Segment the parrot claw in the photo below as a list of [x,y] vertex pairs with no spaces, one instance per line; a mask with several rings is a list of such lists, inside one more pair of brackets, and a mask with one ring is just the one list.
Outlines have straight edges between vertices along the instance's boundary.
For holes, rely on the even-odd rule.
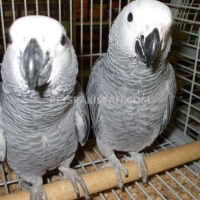
[[81,198],[80,197],[80,195],[78,187],[76,183],[77,181],[80,184],[84,192],[85,198],[89,200],[90,200],[90,196],[85,183],[81,177],[77,172],[76,170],[69,168],[59,167],[59,170],[63,173],[63,177],[65,180],[65,178],[69,179],[69,180],[71,183],[77,196],[77,199]]
[[121,188],[123,187],[123,182],[120,172],[121,169],[125,175],[125,177],[128,177],[128,171],[120,162],[116,157],[112,157],[108,160],[110,161],[106,163],[101,166],[101,169],[104,168],[111,166],[115,167],[114,168],[115,173],[117,177],[118,183],[118,187]]
[[121,169],[127,178],[128,176],[128,170],[120,163],[118,163],[118,164],[114,166],[115,173],[117,177],[119,189],[120,188],[124,187],[123,186],[123,183],[120,172]]
[[80,199],[80,193],[78,192],[75,194],[77,195],[77,199]]
[[36,179],[36,181],[34,185],[32,186],[29,185],[23,181],[21,181],[21,184],[22,188],[30,192],[30,200],[48,200],[48,199],[44,190],[42,186],[42,183],[40,179]]
[[143,180],[141,181],[145,184],[147,183],[147,179],[148,173],[146,162],[144,160],[144,155],[139,153],[133,152],[129,152],[129,153],[131,157],[125,157],[125,162],[129,161],[133,161],[132,160],[136,163],[138,170],[139,180]]

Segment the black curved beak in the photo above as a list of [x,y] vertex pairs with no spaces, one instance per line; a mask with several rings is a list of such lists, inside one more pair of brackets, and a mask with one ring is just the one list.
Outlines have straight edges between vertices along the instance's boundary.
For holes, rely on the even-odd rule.
[[136,54],[140,57],[140,59],[146,63],[147,68],[148,68],[152,65],[158,54],[161,48],[162,42],[160,39],[160,37],[159,32],[157,28],[154,28],[152,32],[145,38],[145,42],[144,40],[144,36],[142,35],[140,39],[141,40],[137,40],[135,46],[135,50]]
[[24,78],[27,84],[31,90],[37,89],[35,88],[38,87],[39,87],[47,83],[51,73],[51,63],[52,63],[48,52],[47,52],[44,54],[39,44],[35,38],[32,38],[27,45],[24,52],[22,56],[22,65],[21,70]]

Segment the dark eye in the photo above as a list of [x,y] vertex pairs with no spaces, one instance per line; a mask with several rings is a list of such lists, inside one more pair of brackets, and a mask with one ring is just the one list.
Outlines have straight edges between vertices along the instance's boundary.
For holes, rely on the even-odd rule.
[[130,23],[133,19],[133,14],[131,13],[129,13],[127,19]]
[[65,35],[62,35],[61,42],[62,45],[64,46],[66,43],[66,39]]

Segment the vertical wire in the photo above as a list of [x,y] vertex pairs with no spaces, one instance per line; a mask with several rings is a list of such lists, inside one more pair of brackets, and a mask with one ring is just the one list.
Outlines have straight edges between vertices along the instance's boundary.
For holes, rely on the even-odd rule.
[[92,55],[93,51],[92,47],[93,49],[93,0],[91,0],[90,7],[90,69],[92,69],[92,64],[93,60]]
[[100,32],[99,36],[100,40],[99,41],[99,52],[101,55],[102,51],[102,16],[103,12],[102,14],[103,4],[103,0],[101,0],[100,3],[100,28],[99,32],[100,30],[99,34]]
[[61,10],[61,0],[58,0],[58,4],[59,8],[58,6],[59,16],[59,21],[61,24],[61,13],[62,15]]
[[[177,29],[182,30],[183,30],[182,26],[183,28],[183,21],[182,23],[180,19],[184,18],[185,12],[185,8],[183,7],[180,7],[179,11],[176,17],[180,16],[178,17],[180,18],[176,20],[179,21],[177,23],[177,27],[176,25]],[[183,34],[179,33],[181,32],[176,32],[176,40],[182,40],[182,38]],[[181,2],[180,1],[181,5],[184,6],[186,2],[185,0],[184,0]],[[179,1],[177,0],[176,4],[180,2]]]
[[[179,12],[179,19],[185,18],[184,17],[185,13],[185,9],[186,8],[182,7],[181,8]],[[182,30],[184,30],[182,28],[183,24],[180,20],[180,23],[178,25],[179,29]],[[187,5],[185,0],[182,1],[182,6],[186,6],[184,5],[186,4]],[[182,36],[182,34],[180,35],[179,33],[178,37],[179,35],[178,40],[181,40]]]
[[39,13],[38,8],[38,0],[35,0],[36,8],[36,15],[40,14]]
[[25,16],[27,16],[27,4],[26,0],[24,0],[24,8]]
[[122,12],[121,11],[121,0],[119,0],[119,4],[118,13]]
[[[183,13],[182,18],[187,20],[188,19],[188,15],[190,11],[190,10],[189,8],[187,12],[187,9],[183,8]],[[185,31],[186,24],[187,22],[186,23],[182,23],[181,26],[183,31]],[[182,2],[185,2],[183,4],[184,6],[188,6],[189,5],[189,1],[187,0]],[[185,35],[181,34],[181,39],[179,40],[184,40],[184,36]],[[192,0],[191,5],[192,5],[194,0]],[[189,42],[190,37],[189,35],[188,40]]]
[[[73,21],[72,23],[73,18],[72,15],[73,17],[72,7],[73,9],[72,4],[72,0],[70,0],[69,4],[70,10],[70,14],[69,18],[70,16],[69,22],[70,20],[70,38],[73,45],[73,33],[72,35],[73,31],[72,33],[73,29]],[[74,26],[76,25],[75,23]]]
[[[185,9],[185,14],[184,17],[185,15],[184,19],[188,20],[188,17],[191,12],[191,11],[190,7],[189,9]],[[191,6],[192,8],[193,0],[189,5],[189,1],[186,5],[187,6]],[[183,30],[185,31],[186,26],[187,22],[183,24]],[[190,39],[190,34],[188,34],[187,42],[189,43]],[[182,40],[184,40],[183,34],[182,36]]]
[[0,0],[0,7],[1,17],[2,31],[3,39],[4,53],[6,50],[6,42],[5,31],[4,20],[3,11],[2,0]]
[[49,18],[50,16],[50,4],[49,0],[47,0],[47,14]]
[[[180,19],[182,18],[183,9],[185,9],[181,6],[185,6],[182,4],[184,4],[184,0],[181,4],[180,2],[180,7],[178,12],[177,13],[176,19],[177,18],[178,18],[177,21],[176,28],[181,30],[181,24],[182,24]],[[176,35],[176,40],[179,40],[180,35],[178,32]]]
[[[200,36],[200,25],[198,28],[197,34],[199,34]],[[197,44],[198,46],[198,40],[196,38],[195,43],[195,44],[198,48]],[[199,6],[200,8],[200,5]]]
[[[188,11],[189,12],[185,13],[185,19],[189,19],[188,18],[191,13],[192,11],[193,13],[193,9],[188,9]],[[189,4],[189,1],[188,3],[190,7],[192,7],[192,6],[194,2],[194,0],[191,0],[193,1]],[[186,24],[185,22],[183,26],[184,28],[183,27],[184,31],[186,28]],[[190,34],[188,38],[188,43],[189,43],[191,36]],[[194,21],[196,20],[194,19],[193,19]],[[192,26],[191,27],[192,29]],[[182,37],[183,37],[183,36],[182,35]]]
[[191,106],[193,93],[195,80],[197,68],[197,66],[199,54],[200,38],[200,34],[199,32],[198,41],[197,50],[196,55],[194,69],[192,81],[190,93],[189,102],[187,113],[186,117],[186,121],[184,129],[184,134],[185,136],[187,131],[189,119],[190,108]]
[[80,69],[81,83],[82,88],[83,86],[83,0],[81,0],[80,10],[81,12],[80,11],[81,15],[81,19],[80,23],[81,21],[80,27],[81,31],[80,29],[80,37],[81,35],[80,42],[80,48],[81,52],[80,50],[81,55],[80,59],[81,57],[81,61],[80,65],[81,63]]
[[110,0],[109,5],[109,32],[110,32],[112,21],[112,0]]
[[15,11],[15,7],[14,0],[12,0],[12,12],[13,16],[13,20],[14,22],[16,18],[15,15],[16,15]]
[[[198,11],[194,11],[196,10],[192,11],[193,12],[195,12],[194,16],[193,21],[196,21],[196,19],[198,16]],[[194,29],[192,28],[194,28],[194,24],[191,24],[190,31],[191,33]],[[200,8],[200,4],[198,7]],[[197,42],[197,41],[196,40],[196,42]],[[195,45],[196,45],[196,44],[195,43]]]

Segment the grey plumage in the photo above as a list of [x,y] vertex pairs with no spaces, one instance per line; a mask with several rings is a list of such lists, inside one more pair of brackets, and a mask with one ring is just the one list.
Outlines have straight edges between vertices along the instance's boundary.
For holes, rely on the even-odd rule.
[[78,68],[77,58],[72,45],[66,34],[65,30],[56,20],[42,16],[30,16],[19,19],[12,24],[10,31],[10,35],[12,43],[9,45],[4,57],[2,67],[3,89],[2,115],[3,117],[3,129],[5,132],[7,147],[7,151],[6,155],[8,164],[23,180],[31,184],[32,186],[22,183],[23,187],[31,192],[31,200],[36,200],[47,199],[46,195],[42,188],[42,180],[41,176],[45,174],[47,170],[51,170],[58,167],[63,174],[64,177],[69,179],[73,185],[75,192],[79,195],[76,180],[80,183],[85,193],[86,198],[90,198],[85,184],[76,171],[69,168],[70,164],[73,159],[78,146],[78,141],[84,146],[89,133],[89,119],[88,110],[85,97],[76,79]]
[[171,13],[168,7],[162,3],[154,0],[136,0],[126,6],[118,16],[111,29],[109,37],[109,46],[106,54],[99,58],[92,69],[87,88],[87,97],[89,105],[93,129],[96,136],[97,142],[99,148],[109,161],[105,166],[114,166],[118,181],[119,187],[123,186],[120,171],[121,170],[128,176],[128,172],[119,161],[114,154],[114,150],[129,152],[130,157],[125,160],[134,160],[138,167],[139,178],[143,178],[143,182],[147,182],[147,168],[142,155],[138,153],[147,146],[151,145],[155,139],[165,128],[171,116],[176,89],[176,82],[173,68],[166,59],[171,46],[170,27],[172,23]]
[[6,152],[6,143],[4,131],[2,125],[2,110],[3,94],[2,87],[2,83],[0,83],[0,162],[5,160]]

